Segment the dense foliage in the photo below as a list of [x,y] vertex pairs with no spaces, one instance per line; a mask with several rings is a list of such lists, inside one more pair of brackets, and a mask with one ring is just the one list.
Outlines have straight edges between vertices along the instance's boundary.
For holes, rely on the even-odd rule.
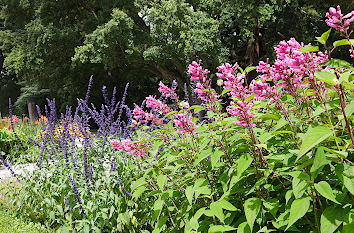
[[[354,227],[354,159],[353,112],[354,68],[350,62],[334,58],[334,51],[341,47],[350,57],[354,56],[351,24],[354,20],[354,10],[344,15],[339,7],[329,9],[325,22],[332,28],[315,39],[324,46],[305,45],[292,38],[275,46],[276,58],[260,62],[258,66],[242,68],[237,64],[226,63],[217,67],[215,76],[202,67],[201,61],[191,63],[188,68],[193,89],[191,94],[185,85],[184,95],[178,95],[176,81],[169,87],[160,81],[158,90],[162,96],[148,96],[141,105],[136,105],[132,111],[126,104],[128,84],[125,89],[121,101],[117,101],[117,88],[109,95],[106,86],[102,88],[104,103],[99,108],[89,102],[93,82],[91,78],[85,99],[78,99],[77,108],[67,107],[59,119],[54,100],[49,100],[44,110],[38,109],[38,113],[45,121],[40,121],[41,130],[33,132],[28,140],[39,148],[37,169],[25,176],[20,176],[14,173],[9,163],[2,157],[2,162],[13,174],[21,184],[21,189],[15,189],[7,193],[20,215],[25,215],[59,232],[223,232],[231,231],[246,232],[294,231],[331,233],[336,232],[350,233]],[[339,32],[343,39],[328,43],[332,30]],[[255,69],[259,74],[258,79],[248,82],[246,76]],[[94,121],[98,128],[97,132],[90,132],[89,121]],[[219,86],[217,90],[212,88],[213,79]],[[116,12],[118,18],[124,13]],[[10,114],[11,127],[13,118]]]
[[[166,0],[160,1],[141,0],[127,1],[117,0],[113,1],[91,0],[82,1],[76,0],[0,0],[0,51],[1,75],[6,74],[2,79],[11,80],[15,77],[25,88],[16,106],[24,107],[27,101],[35,100],[37,104],[42,105],[45,96],[55,97],[63,112],[66,105],[73,105],[78,97],[84,94],[81,87],[86,84],[90,75],[94,75],[97,85],[117,86],[119,91],[123,91],[124,87],[123,83],[130,82],[136,94],[130,96],[130,103],[139,101],[149,94],[158,80],[164,80],[171,83],[175,79],[182,87],[184,82],[188,82],[185,67],[197,57],[210,67],[215,67],[219,64],[228,61],[233,63],[237,61],[244,67],[251,64],[256,65],[260,58],[274,57],[273,48],[278,41],[295,37],[302,41],[311,41],[313,33],[319,34],[325,29],[324,16],[329,6],[339,4],[347,11],[351,10],[350,1],[344,0],[319,1],[279,0],[263,1],[247,0],[232,1],[210,0]],[[99,93],[95,90],[92,94],[93,103],[100,103]],[[7,98],[1,98],[1,103],[6,105]],[[0,87],[4,91],[11,94],[10,89]],[[0,112],[8,112],[3,107]]]

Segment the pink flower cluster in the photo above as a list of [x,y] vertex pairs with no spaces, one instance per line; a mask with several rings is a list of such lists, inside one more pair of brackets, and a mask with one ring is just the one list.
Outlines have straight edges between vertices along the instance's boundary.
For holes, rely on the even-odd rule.
[[211,81],[207,76],[210,72],[209,70],[205,69],[203,69],[201,65],[201,61],[197,62],[193,61],[189,66],[188,72],[192,75],[190,80],[197,82],[196,85],[194,92],[197,93],[200,99],[206,102],[206,107],[210,110],[214,110],[214,103],[220,101],[217,93],[211,89],[210,85]]
[[159,89],[158,89],[159,91],[163,96],[168,98],[169,97],[177,101],[178,101],[178,97],[174,90],[170,88],[169,88],[161,82],[159,84]]
[[207,79],[207,75],[211,72],[209,70],[205,69],[202,68],[201,63],[201,59],[198,63],[194,61],[189,66],[188,73],[192,74],[191,79],[193,81],[205,83]]
[[145,155],[146,151],[147,148],[143,146],[145,145],[141,143],[134,143],[130,140],[129,139],[127,140],[120,141],[116,140],[112,140],[111,142],[112,148],[118,150],[118,152],[127,152],[128,154],[133,155],[138,157],[142,157]]
[[134,119],[138,121],[138,119],[141,123],[152,122],[156,125],[162,125],[163,123],[163,122],[158,116],[151,112],[146,112],[138,106],[135,106],[133,113]]
[[253,100],[251,99],[247,101],[246,99],[254,93],[248,88],[244,87],[245,78],[245,74],[238,74],[238,64],[236,63],[233,65],[227,63],[217,67],[219,73],[216,73],[217,77],[223,79],[224,89],[231,89],[228,95],[239,100],[236,103],[232,102],[227,108],[228,113],[233,116],[238,116],[240,119],[234,122],[243,127],[253,127],[256,125],[251,123],[252,119],[255,115],[250,112],[253,106]]
[[192,119],[191,115],[189,115],[186,113],[180,113],[176,114],[176,116],[177,119],[174,120],[174,122],[178,127],[178,129],[176,129],[182,133],[193,133],[196,128],[197,130],[197,127],[195,127],[193,122]]
[[[320,69],[322,63],[328,60],[328,55],[321,52],[307,52],[303,53],[298,50],[305,46],[303,43],[299,43],[293,37],[288,41],[281,41],[275,49],[277,56],[275,63],[271,67],[268,63],[268,59],[266,62],[261,61],[257,69],[258,72],[263,73],[260,78],[264,83],[268,80],[274,82],[278,86],[284,87],[286,91],[295,96],[297,95],[297,90],[309,86],[312,88],[316,89],[317,84],[314,80],[314,75],[315,71]],[[274,89],[269,89],[267,87],[268,96],[274,96]],[[303,78],[305,77],[309,77],[309,83],[304,85]],[[267,94],[263,91],[264,98]]]
[[255,115],[251,113],[251,108],[253,107],[253,103],[252,101],[246,102],[248,101],[237,101],[236,105],[233,101],[231,104],[227,109],[231,116],[239,116],[240,118],[240,120],[235,121],[235,123],[244,127],[252,127],[252,128],[256,126],[255,124],[251,123],[251,121],[254,116]]
[[162,101],[158,100],[153,96],[148,96],[150,97],[146,97],[146,106],[150,108],[152,108],[153,111],[158,112],[158,111],[164,114],[166,114],[172,111],[168,106],[168,105],[163,103]]
[[[344,16],[343,15],[341,11],[340,6],[337,6],[337,9],[336,9],[332,7],[330,8],[328,13],[326,13],[326,17],[327,17],[326,21],[327,25],[340,31],[341,33],[346,34],[348,32],[350,23],[354,21],[354,10]],[[351,32],[349,33],[350,35],[351,33]]]
[[235,97],[242,99],[246,98],[247,92],[246,88],[243,86],[245,78],[245,75],[241,74],[242,75],[238,75],[237,68],[238,70],[238,64],[236,63],[233,65],[229,65],[231,64],[227,63],[217,67],[217,69],[219,73],[216,73],[217,77],[227,80],[223,82],[224,86],[224,89],[231,89],[231,92],[228,93],[230,96]]

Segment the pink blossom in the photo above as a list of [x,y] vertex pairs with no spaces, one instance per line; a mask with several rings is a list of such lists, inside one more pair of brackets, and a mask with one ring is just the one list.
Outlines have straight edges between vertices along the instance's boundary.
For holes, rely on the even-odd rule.
[[147,147],[142,143],[135,143],[128,139],[120,141],[116,140],[112,140],[111,143],[113,149],[118,150],[118,152],[126,152],[131,155],[137,156],[138,157],[142,157],[145,155]]
[[191,78],[192,81],[199,81],[204,83],[206,80],[207,76],[210,72],[209,70],[205,69],[202,68],[201,63],[201,59],[198,63],[194,61],[189,65],[188,72],[189,73],[192,75]]
[[191,115],[189,115],[186,113],[178,113],[180,114],[176,114],[177,119],[174,120],[174,122],[178,128],[177,130],[181,132],[182,133],[193,133],[196,128],[197,130],[197,127],[195,127],[193,122],[192,119]]
[[239,101],[237,103],[233,102],[231,104],[227,109],[230,115],[240,117],[240,119],[234,122],[237,124],[243,127],[255,127],[255,124],[251,123],[251,119],[255,116],[250,111],[253,106],[253,102]]
[[146,103],[147,107],[148,107],[152,108],[153,111],[159,111],[164,114],[166,114],[172,111],[168,106],[161,101],[156,99],[154,96],[148,96],[150,97],[146,97]]
[[[328,55],[324,53],[320,52],[310,52],[302,53],[298,50],[303,47],[305,44],[297,42],[293,37],[288,41],[281,41],[275,49],[277,53],[277,58],[273,66],[269,66],[268,62],[260,62],[257,70],[262,73],[261,78],[264,81],[269,79],[274,82],[277,86],[281,86],[285,88],[290,94],[294,96],[298,96],[297,90],[311,85],[312,88],[316,86],[316,82],[313,78],[315,71],[321,68],[321,63],[322,63],[328,60]],[[303,81],[303,77],[309,77],[310,84],[305,84]]]
[[136,120],[143,118],[144,118],[146,113],[144,113],[146,112],[142,110],[139,106],[135,106],[134,110],[133,111],[133,115]]
[[[341,11],[340,6],[337,6],[337,9],[336,9],[332,7],[329,10],[326,14],[327,19],[325,20],[328,26],[329,26],[338,30],[342,33],[346,34],[349,29],[349,27],[350,23],[354,21],[354,11],[353,11],[349,13],[344,16],[343,15]],[[348,33],[351,34],[351,33],[352,32]]]
[[169,88],[161,82],[159,84],[159,89],[158,89],[161,94],[165,97],[170,97],[175,100],[177,101],[178,99],[178,97],[174,90],[173,90]]

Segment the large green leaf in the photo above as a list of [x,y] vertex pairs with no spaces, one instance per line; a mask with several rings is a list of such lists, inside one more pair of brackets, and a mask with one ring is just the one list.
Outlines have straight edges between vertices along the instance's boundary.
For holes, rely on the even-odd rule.
[[336,86],[339,82],[336,77],[335,74],[331,73],[332,72],[323,71],[319,72],[321,71],[316,71],[315,74],[316,78],[320,80],[333,86]]
[[163,191],[165,183],[167,179],[167,176],[163,174],[160,174],[157,179],[157,183],[161,191]]
[[209,213],[216,217],[223,223],[225,217],[223,213],[222,206],[219,202],[214,202],[210,204],[210,208]]
[[345,233],[352,233],[354,228],[354,209],[353,209],[349,211],[345,216],[343,220],[343,227],[342,232]]
[[323,126],[318,126],[314,128],[310,127],[307,132],[301,146],[296,160],[300,159],[303,155],[304,155],[310,150],[332,135],[332,130],[329,129]]
[[189,203],[192,205],[194,192],[194,188],[192,186],[188,186],[185,190],[185,194]]
[[309,186],[309,182],[310,178],[309,175],[304,172],[297,171],[290,174],[294,177],[292,181],[293,193],[295,197],[296,198],[298,199],[302,197],[304,193]]
[[321,182],[314,184],[316,190],[324,197],[336,203],[340,204],[335,198],[333,191],[329,184],[325,181],[321,181]]
[[346,39],[342,39],[342,40],[335,41],[333,44],[334,48],[335,47],[346,45],[350,45],[350,44],[354,45],[354,39],[349,39],[351,40]]
[[224,232],[235,230],[237,229],[228,225],[213,225],[209,228],[208,233]]
[[317,150],[314,160],[313,164],[310,171],[312,176],[313,177],[315,178],[325,165],[329,163],[328,162],[325,155],[323,147],[319,147]]
[[354,166],[346,166],[343,172],[343,181],[344,185],[353,196],[354,194]]
[[349,62],[343,60],[337,59],[332,59],[327,61],[323,63],[322,64],[322,65],[327,66],[334,68],[350,68],[351,66]]
[[321,37],[316,37],[317,41],[324,45],[329,37],[331,31],[331,27],[330,29],[322,34]]
[[223,209],[231,211],[234,211],[239,210],[229,202],[227,200],[223,199],[220,200],[217,201],[220,203],[220,204],[222,208]]
[[309,208],[310,204],[310,198],[308,197],[304,198],[302,198],[294,200],[291,206],[290,211],[289,222],[287,226],[286,230],[290,227],[298,220],[304,216],[307,212]]
[[237,169],[237,176],[240,177],[244,171],[248,168],[249,168],[249,167],[253,160],[253,157],[251,155],[247,154],[243,154],[238,160]]
[[347,116],[347,117],[351,116],[354,112],[354,98],[345,108],[345,113]]
[[254,222],[260,210],[262,202],[261,199],[257,198],[249,198],[251,199],[247,199],[244,204],[245,214],[247,222],[251,229],[252,231]]
[[320,229],[321,229],[321,233],[333,233],[340,225],[343,221],[344,217],[350,209],[346,208],[342,208],[341,206],[336,205],[334,206],[330,206],[325,209],[321,216],[321,221],[320,219],[321,224]]
[[240,224],[239,225],[237,229],[237,233],[252,233],[252,232],[247,222],[244,222]]

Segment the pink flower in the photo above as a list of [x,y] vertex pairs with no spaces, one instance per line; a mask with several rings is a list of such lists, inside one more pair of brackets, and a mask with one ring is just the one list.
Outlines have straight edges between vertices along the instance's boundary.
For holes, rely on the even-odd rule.
[[206,80],[207,74],[211,73],[210,72],[209,70],[205,69],[202,68],[201,63],[201,59],[198,63],[194,61],[189,65],[188,72],[189,73],[192,75],[191,78],[192,81],[199,81],[204,83]]
[[230,115],[240,117],[240,119],[234,122],[237,124],[243,127],[255,127],[255,124],[251,123],[251,121],[254,116],[250,111],[253,106],[253,102],[239,101],[235,104],[233,101],[231,104],[227,109]]
[[161,94],[165,97],[170,97],[175,100],[176,100],[177,102],[178,98],[177,94],[174,92],[175,91],[169,88],[161,82],[159,84],[159,89],[158,89]]
[[139,106],[135,106],[134,110],[133,111],[133,115],[136,120],[143,118],[144,118],[146,113],[144,113],[146,112],[142,110]]
[[[262,81],[271,80],[278,86],[283,86],[292,96],[298,96],[298,89],[304,88],[308,86],[319,89],[319,87],[313,77],[315,72],[321,68],[321,63],[322,63],[328,60],[327,54],[320,52],[310,52],[302,53],[298,50],[303,47],[305,44],[297,42],[293,37],[288,41],[281,41],[275,49],[277,53],[277,58],[273,66],[269,66],[268,62],[260,62],[257,71],[262,73],[261,78]],[[254,83],[254,89],[259,94],[261,94],[264,98],[267,92],[268,97],[273,96],[272,98],[277,96],[273,89],[270,93],[270,90],[260,91],[265,88],[260,86],[260,83]],[[303,81],[303,77],[308,77],[309,83],[305,84]]]
[[116,140],[112,140],[111,143],[113,149],[118,150],[118,152],[126,152],[131,155],[137,156],[138,157],[142,157],[145,155],[147,147],[142,144],[144,143],[135,143],[128,139],[120,141]]
[[150,97],[146,97],[146,103],[147,107],[153,108],[151,109],[154,111],[159,111],[164,114],[166,114],[172,111],[168,106],[159,100],[156,100],[154,96],[148,96]]
[[192,119],[191,115],[189,115],[186,113],[178,113],[180,114],[176,114],[177,119],[175,120],[174,121],[178,129],[176,129],[182,133],[194,133],[194,130],[198,128],[196,127],[195,127],[193,122]]
[[[345,34],[349,29],[349,27],[350,23],[354,21],[354,11],[353,11],[349,13],[344,16],[343,15],[341,11],[340,6],[337,6],[337,9],[336,9],[332,7],[330,8],[328,13],[326,13],[326,15],[327,19],[325,20],[328,26],[329,26],[336,29]],[[348,33],[351,34],[351,33],[352,32]]]

